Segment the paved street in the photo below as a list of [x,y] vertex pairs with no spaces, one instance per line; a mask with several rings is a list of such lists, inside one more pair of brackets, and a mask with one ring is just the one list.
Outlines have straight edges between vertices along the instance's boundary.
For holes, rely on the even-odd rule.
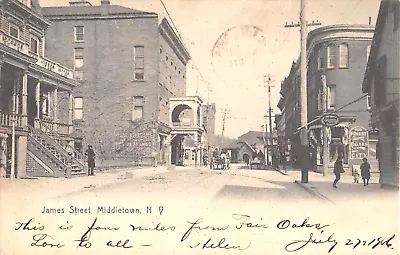
[[[299,172],[293,171],[283,174],[274,170],[250,170],[240,165],[233,165],[231,170],[221,171],[192,167],[178,167],[171,169],[164,167],[136,169],[123,169],[99,173],[95,176],[70,179],[53,179],[19,180],[13,183],[2,181],[1,207],[5,209],[1,216],[2,229],[16,229],[16,222],[25,222],[31,217],[38,226],[45,225],[52,237],[69,245],[77,245],[70,240],[77,240],[97,216],[96,226],[123,226],[117,237],[132,236],[130,224],[144,228],[154,228],[159,221],[166,228],[173,225],[177,230],[170,234],[157,233],[157,237],[143,232],[133,238],[135,244],[153,244],[151,252],[142,247],[136,249],[144,254],[157,254],[164,252],[179,254],[196,253],[202,251],[188,248],[210,235],[214,238],[224,237],[232,244],[247,246],[250,242],[253,249],[241,251],[241,254],[264,254],[270,250],[275,250],[274,254],[286,254],[285,247],[291,240],[297,240],[301,237],[306,238],[312,230],[308,226],[303,229],[286,231],[277,229],[278,223],[283,222],[300,225],[305,222],[311,226],[316,224],[329,225],[325,230],[329,233],[334,232],[340,244],[334,249],[340,254],[372,254],[377,251],[381,254],[396,254],[398,247],[381,247],[376,250],[366,247],[354,249],[345,246],[346,238],[374,239],[380,236],[387,238],[397,232],[397,193],[381,189],[375,184],[365,188],[359,185],[353,185],[345,178],[336,191],[331,186],[331,179],[311,173],[308,188],[295,182],[299,177]],[[217,226],[230,225],[233,230],[224,233],[194,230],[187,241],[179,241],[188,228],[188,222],[204,221],[205,226]],[[0,231],[2,246],[20,237],[25,246],[30,244],[32,237],[28,232],[17,232],[7,235]],[[105,251],[100,244],[111,237],[105,232],[97,231],[90,240],[97,245],[90,250],[101,254]],[[302,249],[296,254],[308,254],[315,249],[325,254],[332,245],[321,245]],[[252,228],[238,232],[233,231],[240,222],[250,223],[254,226],[268,226],[264,231],[258,227]],[[74,230],[64,235],[56,230],[57,225],[66,225],[74,224]],[[44,208],[64,210],[63,213],[46,213]],[[38,254],[53,254],[49,248],[37,250]],[[129,210],[123,213],[107,212],[107,210]],[[84,249],[77,249],[75,254],[84,254]],[[23,244],[20,249],[12,248],[16,252],[25,250]],[[321,233],[320,239],[329,237]]]

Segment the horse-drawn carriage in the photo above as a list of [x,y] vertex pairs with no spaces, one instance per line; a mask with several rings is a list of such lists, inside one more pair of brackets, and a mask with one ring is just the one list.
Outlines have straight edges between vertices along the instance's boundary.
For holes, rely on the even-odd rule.
[[256,169],[264,169],[265,165],[264,167],[264,161],[261,159],[257,157],[256,157],[252,160],[251,160],[249,164],[250,168],[251,169],[255,168]]

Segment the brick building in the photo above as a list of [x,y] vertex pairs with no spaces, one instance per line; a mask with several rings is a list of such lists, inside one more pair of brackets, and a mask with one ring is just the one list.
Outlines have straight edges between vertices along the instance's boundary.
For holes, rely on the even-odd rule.
[[[335,25],[318,28],[310,32],[307,38],[307,60],[308,64],[307,75],[308,118],[309,122],[322,115],[322,76],[326,76],[327,90],[327,112],[336,110],[340,107],[352,102],[350,105],[336,113],[340,119],[340,123],[329,129],[329,164],[331,168],[339,153],[343,153],[345,166],[358,164],[360,160],[350,162],[349,149],[349,132],[352,127],[359,126],[363,127],[370,132],[370,153],[371,161],[375,161],[376,135],[371,128],[369,121],[368,103],[367,98],[354,102],[353,101],[363,96],[359,88],[363,78],[374,30],[374,26],[358,25]],[[285,116],[286,137],[291,139],[292,157],[296,163],[299,155],[298,145],[300,141],[299,134],[295,132],[300,125],[300,103],[299,99],[300,71],[299,61],[293,63],[289,75],[282,83],[281,92],[283,96],[279,105]],[[317,171],[322,163],[322,130],[320,121],[309,126],[309,143],[312,149],[313,157],[313,166]]]
[[299,160],[298,155],[300,155],[299,147],[300,143],[300,134],[295,131],[300,127],[300,99],[299,95],[300,91],[300,84],[299,67],[298,62],[293,62],[288,76],[282,81],[280,93],[281,95],[280,99],[278,103],[278,108],[280,109],[282,117],[281,118],[280,125],[284,130],[284,136],[282,139],[286,141],[286,146],[288,157],[289,162],[295,167],[299,167]]
[[99,158],[98,163],[104,165],[129,164],[140,159],[148,159],[155,163],[166,163],[170,160],[171,148],[170,144],[171,120],[170,98],[182,97],[186,96],[186,65],[190,58],[189,54],[180,40],[166,19],[160,22],[157,13],[141,11],[117,5],[111,5],[109,1],[102,0],[100,6],[93,6],[87,1],[70,2],[69,6],[43,8],[43,13],[52,23],[46,36],[47,43],[46,54],[60,62],[74,67],[75,79],[81,83],[74,91],[74,136],[76,149],[83,150],[86,144],[92,144]]
[[371,124],[373,128],[379,131],[378,155],[380,174],[379,182],[382,187],[399,187],[400,155],[399,111],[400,109],[400,56],[399,52],[400,34],[400,1],[382,1],[380,7],[368,63],[362,86],[362,91],[369,94],[371,98]]
[[[45,176],[62,177],[85,173],[82,156],[73,149],[71,141],[72,125],[72,91],[78,84],[73,78],[73,70],[56,62],[45,54],[45,34],[50,23],[41,13],[41,8],[38,1],[14,0],[0,1],[0,141],[0,163],[1,177],[19,178],[26,176]],[[65,104],[65,109],[59,106]]]

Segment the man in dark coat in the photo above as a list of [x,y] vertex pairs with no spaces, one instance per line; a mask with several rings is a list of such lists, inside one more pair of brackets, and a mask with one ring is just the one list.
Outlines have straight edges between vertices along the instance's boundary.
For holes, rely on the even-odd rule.
[[86,157],[87,155],[88,167],[88,173],[89,177],[91,174],[93,177],[94,173],[95,163],[95,158],[96,156],[93,150],[91,145],[88,145],[88,149],[85,152]]
[[370,174],[371,167],[367,160],[367,158],[363,158],[363,162],[360,167],[361,171],[361,175],[363,180],[364,186],[367,186],[369,184]]
[[334,173],[336,178],[335,179],[333,183],[333,187],[336,188],[337,188],[336,184],[337,184],[341,177],[341,173],[343,173],[345,172],[343,168],[342,156],[340,154],[334,164]]

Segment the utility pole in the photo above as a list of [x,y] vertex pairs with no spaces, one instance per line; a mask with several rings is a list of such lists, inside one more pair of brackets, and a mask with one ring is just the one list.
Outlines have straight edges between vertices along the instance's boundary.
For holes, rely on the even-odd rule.
[[[323,175],[326,176],[328,175],[328,167],[329,155],[328,136],[328,127],[324,125],[322,126],[323,136]],[[323,74],[321,77],[322,83],[322,105],[323,115],[325,115],[327,111],[327,86],[326,75]]]
[[302,160],[301,183],[308,183],[308,168],[309,158],[308,143],[307,120],[307,77],[306,79],[307,71],[307,48],[306,44],[307,36],[307,26],[313,26],[322,25],[318,21],[307,24],[306,21],[306,13],[305,9],[306,5],[306,0],[301,0],[300,13],[300,23],[290,25],[286,24],[285,27],[300,27],[301,40],[300,63],[300,76],[301,80],[300,91],[300,109],[301,119],[300,126],[304,128],[300,132],[301,147],[301,151],[305,153],[301,156]]
[[11,156],[11,163],[10,176],[10,180],[14,180],[15,178],[15,149],[16,151],[15,144],[15,139],[16,141],[15,134],[16,115],[18,100],[17,101],[17,96],[18,90],[17,92],[17,87],[19,84],[18,78],[17,80],[13,85],[15,86],[13,86],[12,111],[12,135]]
[[221,149],[223,148],[224,144],[224,136],[225,128],[225,124],[227,117],[228,113],[229,115],[229,110],[227,109],[222,109],[223,113],[223,123],[221,137]]
[[[267,117],[269,120],[269,134],[267,137],[267,146],[266,161],[269,166],[269,144],[273,145],[272,126],[272,116],[271,97],[271,87],[274,87],[270,84],[275,80],[272,80],[270,75],[268,74],[269,75],[265,76],[267,85],[266,85],[268,89],[268,116],[264,116]],[[265,128],[266,134],[268,133],[267,128],[267,124]]]

